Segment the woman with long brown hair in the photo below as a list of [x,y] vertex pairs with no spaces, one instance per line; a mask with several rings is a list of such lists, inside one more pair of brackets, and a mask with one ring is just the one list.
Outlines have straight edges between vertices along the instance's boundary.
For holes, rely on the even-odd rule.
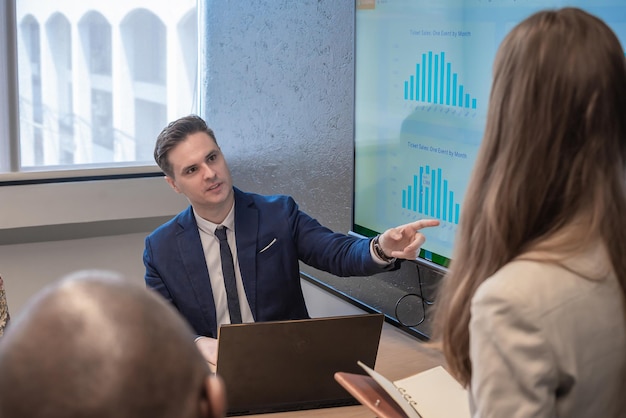
[[536,13],[519,24],[506,36],[497,53],[485,133],[466,196],[450,272],[443,281],[437,301],[435,340],[441,341],[450,372],[470,390],[470,407],[476,417],[560,416],[603,417],[626,416],[626,313],[624,304],[626,292],[626,57],[617,37],[605,23],[580,9],[565,8]]

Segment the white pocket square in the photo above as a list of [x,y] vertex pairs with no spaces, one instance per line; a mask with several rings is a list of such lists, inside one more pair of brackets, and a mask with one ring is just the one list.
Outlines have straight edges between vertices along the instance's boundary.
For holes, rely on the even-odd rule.
[[260,253],[258,254],[262,253],[267,250],[276,242],[277,242],[277,238],[274,238],[271,242],[258,252]]

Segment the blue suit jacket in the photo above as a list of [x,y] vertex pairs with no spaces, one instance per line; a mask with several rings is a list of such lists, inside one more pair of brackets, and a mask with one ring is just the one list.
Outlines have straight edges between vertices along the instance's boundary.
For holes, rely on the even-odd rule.
[[[299,260],[311,266],[338,276],[366,276],[390,269],[381,267],[371,258],[368,239],[362,239],[333,232],[300,210],[292,197],[279,195],[265,196],[243,192],[235,188],[235,234],[240,269],[247,298],[255,321],[264,321],[309,318],[300,283]],[[145,281],[148,287],[157,291],[177,308],[199,335],[217,337],[216,313],[209,275],[193,210],[189,207],[171,220],[158,228],[146,238],[143,258],[146,269]],[[267,250],[259,252],[274,241]]]

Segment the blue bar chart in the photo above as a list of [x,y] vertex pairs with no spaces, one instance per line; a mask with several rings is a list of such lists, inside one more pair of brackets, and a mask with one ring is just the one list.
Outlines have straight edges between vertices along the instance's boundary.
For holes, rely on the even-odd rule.
[[458,72],[453,72],[452,63],[447,61],[445,52],[434,53],[433,51],[429,51],[421,55],[421,61],[415,64],[414,72],[408,79],[404,81],[404,100],[458,107],[470,109],[476,109],[478,101],[467,92],[464,85],[460,83]]
[[402,208],[408,210],[419,213],[427,217],[436,218],[442,221],[454,224],[459,224],[460,205],[457,201],[454,191],[450,189],[448,180],[443,175],[441,168],[432,168],[428,165],[423,166],[419,166],[419,173],[413,175],[413,182],[402,190]]

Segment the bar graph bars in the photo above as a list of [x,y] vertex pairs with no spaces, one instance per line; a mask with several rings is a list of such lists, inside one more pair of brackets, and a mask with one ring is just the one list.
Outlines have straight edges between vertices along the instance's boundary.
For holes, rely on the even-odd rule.
[[465,92],[465,86],[459,83],[459,78],[457,73],[452,71],[452,64],[446,60],[445,52],[435,53],[429,51],[422,54],[421,61],[415,64],[415,70],[414,74],[409,76],[408,80],[404,80],[404,100],[436,104],[459,107],[470,109],[476,109],[477,101],[469,93]]
[[448,223],[458,224],[459,220],[460,206],[455,199],[454,191],[450,190],[448,180],[443,177],[442,169],[438,168],[432,168],[428,165],[419,167],[419,174],[413,175],[413,183],[408,185],[406,189],[402,190],[402,208],[416,212],[429,217],[436,218]]

